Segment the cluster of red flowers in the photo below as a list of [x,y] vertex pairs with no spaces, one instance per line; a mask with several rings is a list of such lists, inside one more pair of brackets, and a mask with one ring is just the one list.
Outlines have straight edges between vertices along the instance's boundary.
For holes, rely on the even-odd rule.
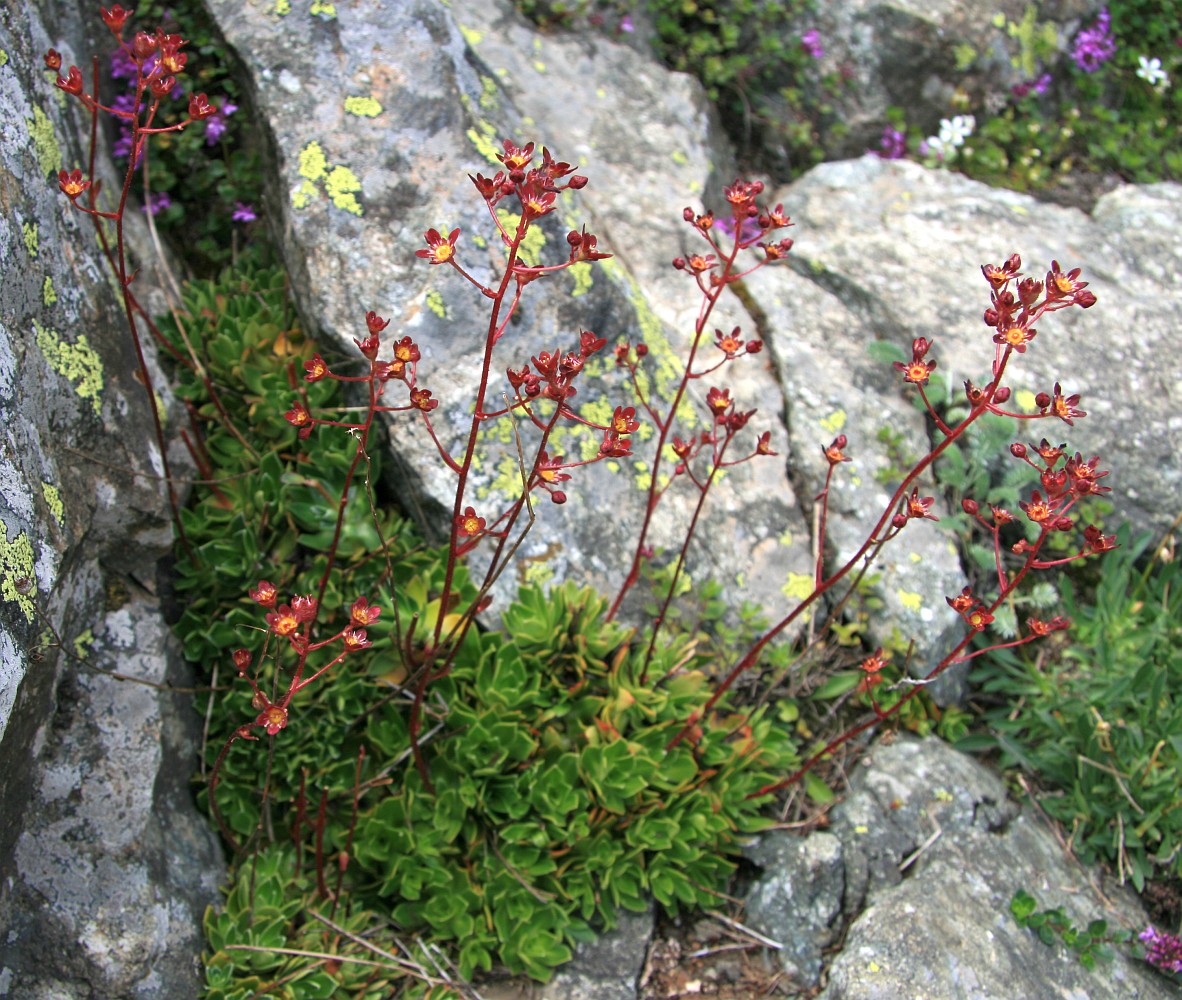
[[[286,640],[291,648],[300,656],[301,670],[294,675],[287,690],[277,702],[273,702],[260,688],[255,678],[248,673],[253,658],[249,650],[240,648],[233,653],[233,658],[239,677],[245,679],[253,689],[252,705],[259,713],[254,723],[239,728],[237,736],[252,739],[250,729],[261,726],[271,736],[287,726],[289,704],[293,695],[349,655],[373,646],[366,629],[380,619],[381,607],[369,605],[367,597],[358,597],[351,607],[349,623],[327,639],[317,642],[310,641],[310,629],[319,611],[317,599],[309,595],[294,596],[288,604],[279,604],[276,586],[267,580],[261,580],[248,592],[251,599],[268,611],[265,616],[269,633]],[[327,647],[339,641],[342,649],[330,662],[306,679],[301,679],[302,666],[309,652]]]
[[[103,105],[98,95],[87,93],[80,68],[71,64],[65,75],[61,75],[62,55],[52,48],[45,53],[44,62],[48,69],[59,74],[54,84],[62,91],[79,99],[88,110],[106,112],[135,126],[131,163],[138,162],[140,145],[147,134],[181,130],[192,122],[207,119],[217,113],[217,108],[209,103],[205,93],[190,95],[187,119],[169,126],[158,127],[153,124],[161,101],[177,88],[176,75],[184,71],[189,55],[181,50],[188,43],[183,37],[159,29],[153,34],[138,31],[129,43],[122,38],[126,23],[133,12],[116,5],[110,8],[100,8],[101,17],[137,69],[135,99],[130,110]],[[73,202],[91,186],[91,181],[84,177],[81,170],[68,171],[63,169],[59,174],[59,187]]]

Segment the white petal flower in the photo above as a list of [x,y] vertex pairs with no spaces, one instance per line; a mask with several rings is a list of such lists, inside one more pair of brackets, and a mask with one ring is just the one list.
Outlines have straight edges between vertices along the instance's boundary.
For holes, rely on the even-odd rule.
[[1136,75],[1147,82],[1151,87],[1160,84],[1168,84],[1168,73],[1163,69],[1160,58],[1148,58],[1140,55],[1138,68]]
[[975,127],[975,118],[971,116],[958,116],[951,119],[941,119],[939,136],[941,143],[955,147],[960,147],[970,135]]

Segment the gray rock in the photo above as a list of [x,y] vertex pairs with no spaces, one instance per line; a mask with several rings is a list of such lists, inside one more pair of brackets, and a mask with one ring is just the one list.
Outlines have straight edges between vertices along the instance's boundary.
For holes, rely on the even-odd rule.
[[[187,788],[194,761],[190,698],[100,675],[113,669],[157,683],[188,684],[171,650],[153,597],[157,561],[170,547],[168,509],[161,488],[162,458],[152,438],[146,395],[134,377],[134,354],[89,221],[71,209],[57,189],[57,172],[86,162],[77,137],[87,135],[88,119],[54,89],[41,58],[52,45],[71,63],[84,64],[96,9],[34,3],[0,25],[0,191],[5,209],[0,218],[0,405],[4,414],[0,470],[0,973],[0,994],[16,997],[191,996],[197,992],[201,910],[216,897],[220,858]],[[55,627],[69,655],[54,649],[45,622]]]
[[574,959],[558,970],[550,982],[541,989],[539,1000],[633,1000],[637,994],[637,985],[653,929],[653,913],[651,908],[643,913],[620,912],[617,926],[593,942],[577,945]]
[[839,928],[845,884],[842,841],[834,835],[820,831],[804,839],[781,831],[775,831],[760,839],[745,855],[764,870],[745,899],[745,923],[783,945],[775,954],[782,967],[795,981],[816,983],[822,967],[822,950],[833,942]]
[[821,1000],[987,1000],[1017,998],[1073,997],[1105,1000],[1176,997],[1176,987],[1144,965],[1119,953],[1113,963],[1089,972],[1062,946],[1047,947],[1032,932],[1018,927],[1009,913],[1009,901],[1018,889],[1026,889],[1046,908],[1063,906],[1077,927],[1102,918],[1112,927],[1139,931],[1148,922],[1136,896],[1075,864],[1036,816],[1018,813],[992,771],[932,738],[921,741],[908,738],[875,747],[852,776],[850,796],[833,810],[831,832],[841,840],[846,863],[846,913],[860,911],[864,886],[866,906],[847,929],[843,950],[833,959]]

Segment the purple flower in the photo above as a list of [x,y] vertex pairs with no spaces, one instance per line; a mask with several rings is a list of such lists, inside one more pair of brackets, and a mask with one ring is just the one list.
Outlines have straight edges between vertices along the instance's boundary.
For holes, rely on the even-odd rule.
[[1150,925],[1137,938],[1146,945],[1145,959],[1148,963],[1165,972],[1182,973],[1182,938],[1167,932],[1160,932]]
[[122,79],[135,80],[138,72],[138,67],[129,51],[121,47],[113,52],[110,59],[111,65],[110,74],[113,79]]
[[255,221],[257,217],[256,213],[251,204],[236,201],[234,210],[231,217],[233,221],[246,223]]
[[1043,73],[1033,85],[1033,92],[1038,95],[1043,95],[1048,91],[1053,80],[1051,73]]
[[1100,12],[1092,26],[1077,35],[1072,52],[1072,58],[1078,67],[1085,72],[1092,73],[1096,71],[1115,54],[1116,47],[1115,40],[1110,32],[1110,16],[1106,6]]
[[630,15],[626,14],[620,19],[618,26],[618,31],[625,33],[631,33],[635,30],[633,21]]
[[146,203],[142,209],[153,216],[170,207],[172,203],[171,198],[167,192],[150,192]]
[[810,29],[802,34],[800,38],[801,46],[809,56],[815,59],[821,59],[824,55],[824,50],[819,31],[815,29]]
[[209,118],[205,120],[206,132],[206,144],[211,146],[216,144],[228,128],[226,119],[238,109],[236,105],[226,102]]
[[[753,244],[763,235],[757,219],[749,217],[743,220],[740,235],[741,245],[745,247]],[[716,220],[715,227],[732,240],[735,236],[736,226],[734,216]]]
[[903,132],[887,124],[879,141],[879,149],[872,152],[884,159],[899,159],[905,155],[905,137]]

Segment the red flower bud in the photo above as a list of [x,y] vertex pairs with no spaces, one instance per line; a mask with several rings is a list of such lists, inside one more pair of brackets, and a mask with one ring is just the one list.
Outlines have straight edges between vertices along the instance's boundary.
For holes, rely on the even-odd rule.
[[561,491],[553,491],[550,495],[553,503],[558,504],[564,504],[567,498],[565,493]]
[[176,77],[170,75],[163,77],[158,77],[152,80],[150,87],[152,95],[157,98],[163,98],[167,96],[176,85]]
[[588,178],[581,175],[574,175],[568,183],[568,187],[573,190],[579,190],[586,186],[588,182]]
[[1003,404],[1008,401],[1011,395],[1011,389],[1007,386],[1002,386],[997,389],[993,397],[993,402],[999,404]]
[[1010,445],[1010,452],[1015,458],[1022,459],[1026,458],[1027,454],[1027,446],[1019,442],[1016,442]]
[[147,59],[156,52],[158,43],[156,37],[141,31],[136,33],[132,45],[132,53],[136,60],[141,62]]
[[59,76],[56,81],[56,86],[65,92],[79,97],[83,92],[83,82],[80,70],[75,66],[71,66],[65,79]]
[[971,516],[975,516],[979,510],[979,506],[978,502],[970,498],[964,498],[961,503],[962,509],[965,513]]
[[60,53],[51,48],[45,54],[44,59],[45,65],[47,69],[56,72],[60,70],[62,63],[62,57]]

